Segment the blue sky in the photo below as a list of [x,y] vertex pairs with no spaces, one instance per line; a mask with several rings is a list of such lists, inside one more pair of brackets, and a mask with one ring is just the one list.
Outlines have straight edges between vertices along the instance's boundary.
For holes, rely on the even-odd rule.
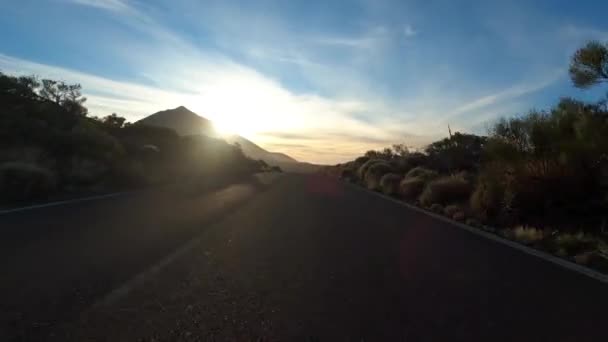
[[608,1],[377,1],[257,1],[253,1],[137,0],[23,0],[0,2],[0,28],[4,36],[0,45],[0,70],[6,73],[39,75],[83,83],[91,114],[101,116],[116,112],[133,121],[159,110],[184,105],[219,124],[224,130],[238,132],[269,149],[284,152],[302,160],[325,163],[342,162],[367,150],[399,142],[418,147],[446,135],[448,123],[454,130],[483,133],[495,118],[523,113],[532,108],[545,109],[564,95],[591,100],[599,99],[607,89],[580,91],[570,85],[567,70],[570,55],[588,39],[608,41]]

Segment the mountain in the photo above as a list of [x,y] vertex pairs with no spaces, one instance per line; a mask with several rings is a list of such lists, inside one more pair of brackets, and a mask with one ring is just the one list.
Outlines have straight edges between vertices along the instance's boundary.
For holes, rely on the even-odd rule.
[[214,129],[213,124],[210,120],[202,117],[182,106],[172,109],[157,112],[135,123],[161,127],[170,128],[176,131],[180,135],[199,135],[201,134],[216,138],[217,134]]
[[237,135],[226,137],[225,140],[231,144],[238,143],[245,154],[251,158],[256,159],[260,159],[264,160],[268,163],[297,163],[298,161],[291,157],[283,153],[274,152],[270,152],[264,149],[247,139]]
[[[211,137],[220,138],[215,130],[211,121],[193,112],[182,106],[172,109],[170,109],[158,112],[136,122],[135,124],[141,124],[169,128],[174,130],[180,135],[205,135]],[[253,159],[259,160],[263,160],[270,165],[281,167],[283,170],[291,172],[313,172],[317,170],[319,166],[312,164],[299,162],[293,158],[283,153],[271,152],[264,149],[247,139],[238,135],[237,135],[222,138],[228,142],[233,144],[238,142],[244,154]]]

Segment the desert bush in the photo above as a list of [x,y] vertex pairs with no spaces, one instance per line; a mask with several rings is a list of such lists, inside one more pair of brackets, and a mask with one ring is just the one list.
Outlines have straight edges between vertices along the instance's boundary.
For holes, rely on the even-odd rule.
[[364,180],[365,184],[368,189],[375,190],[379,190],[380,186],[380,181],[383,176],[388,173],[392,172],[392,169],[389,163],[385,162],[376,162],[369,167],[365,173]]
[[455,204],[449,204],[451,205],[447,205],[444,209],[444,214],[449,217],[453,217],[454,215],[455,214],[459,212],[464,212],[464,210],[462,206]]
[[424,166],[427,162],[428,158],[429,157],[424,154],[419,152],[413,152],[408,154],[403,157],[402,158],[406,167],[408,171],[416,167]]
[[476,217],[484,221],[491,217],[495,217],[503,208],[505,192],[505,181],[506,173],[501,166],[495,165],[491,165],[483,169],[480,174],[470,199],[470,206]]
[[356,158],[352,163],[352,168],[354,168],[355,172],[361,166],[365,163],[370,160],[370,158],[365,156],[363,156]]
[[598,245],[597,239],[590,235],[583,232],[576,233],[562,233],[557,235],[554,240],[555,246],[557,250],[557,254],[565,256],[570,256],[580,254],[580,253],[592,250]]
[[413,178],[418,177],[426,181],[430,180],[437,177],[438,173],[435,171],[426,168],[420,167],[416,167],[407,172],[406,177],[409,178]]
[[414,168],[426,165],[428,157],[424,154],[419,152],[414,152],[412,153],[408,153],[404,155],[397,157],[392,161],[395,167],[395,170],[399,173],[405,174]]
[[428,183],[419,198],[420,202],[424,205],[429,205],[433,203],[438,203],[444,205],[450,203],[466,201],[471,193],[471,185],[464,177],[457,175],[452,176],[447,176],[436,179]]
[[465,208],[461,205],[456,204],[452,204],[446,206],[443,211],[443,214],[448,217],[457,221],[464,221],[466,217]]
[[534,227],[519,226],[512,230],[512,235],[514,239],[522,243],[527,244],[534,244],[541,241],[545,238],[544,230],[534,228]]
[[0,201],[6,202],[15,201],[26,201],[46,198],[56,190],[56,184],[54,175],[50,170],[34,164],[21,162],[8,162],[0,165]]
[[487,141],[487,137],[473,135],[456,132],[448,138],[431,143],[426,149],[428,157],[428,165],[433,169],[442,172],[455,172],[463,170],[475,170],[480,166],[484,146]]
[[380,186],[384,194],[391,195],[397,194],[399,192],[399,188],[400,182],[402,178],[399,174],[392,173],[388,173],[383,175],[380,181]]
[[424,189],[426,182],[422,177],[406,177],[400,182],[399,189],[399,194],[404,198],[409,200],[413,200],[417,199]]
[[370,159],[366,157],[364,157],[368,159],[357,169],[357,173],[356,174],[359,180],[363,181],[365,177],[365,175],[368,169],[373,165],[377,163],[383,163],[384,161],[376,159]]

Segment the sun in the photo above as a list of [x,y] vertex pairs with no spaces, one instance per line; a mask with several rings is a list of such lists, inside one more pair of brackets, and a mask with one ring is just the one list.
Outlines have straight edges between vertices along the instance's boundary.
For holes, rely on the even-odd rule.
[[259,122],[254,123],[247,120],[248,119],[243,117],[229,116],[225,116],[221,118],[217,118],[213,120],[213,124],[214,128],[219,135],[222,136],[238,135],[245,136],[250,136],[254,135],[260,129]]
[[228,124],[221,122],[214,121],[213,123],[213,127],[217,134],[221,136],[228,136],[237,134],[233,128]]

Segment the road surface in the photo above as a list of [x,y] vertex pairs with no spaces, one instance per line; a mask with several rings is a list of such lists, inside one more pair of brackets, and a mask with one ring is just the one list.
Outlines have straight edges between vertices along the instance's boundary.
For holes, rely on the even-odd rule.
[[2,340],[147,341],[547,341],[605,341],[608,318],[608,285],[445,223],[349,185],[317,175],[285,175],[268,187],[244,184],[227,191],[198,197],[152,192],[129,197],[62,206],[0,216],[2,284],[0,297]]

